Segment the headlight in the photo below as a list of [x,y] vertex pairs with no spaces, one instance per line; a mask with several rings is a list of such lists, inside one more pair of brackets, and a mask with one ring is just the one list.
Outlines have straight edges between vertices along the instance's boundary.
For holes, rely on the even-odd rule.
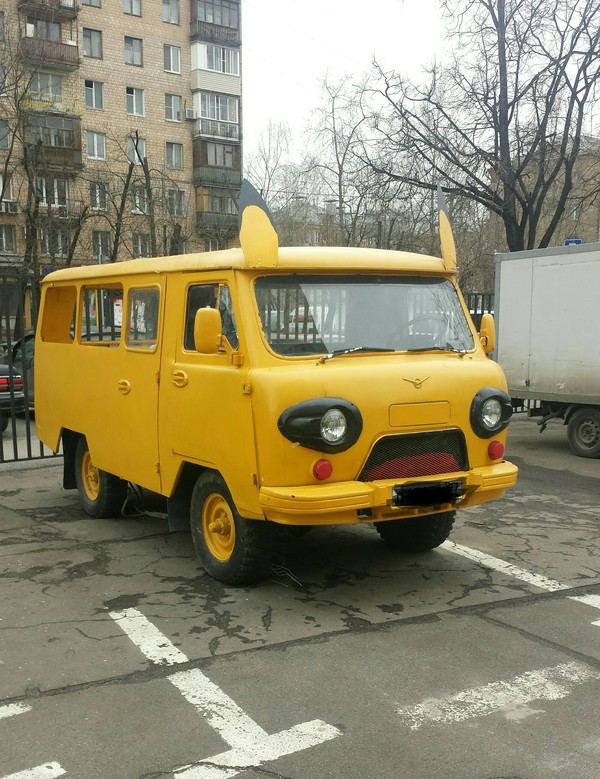
[[486,387],[479,391],[474,398],[471,405],[470,418],[472,428],[477,435],[482,438],[488,438],[499,433],[506,428],[512,415],[512,404],[509,396],[501,390],[491,387]]
[[341,410],[337,408],[332,408],[322,416],[320,427],[321,437],[328,443],[334,444],[340,442],[347,430],[347,421],[345,416]]
[[341,398],[326,397],[304,401],[284,410],[278,421],[278,427],[283,436],[294,443],[298,443],[307,448],[323,452],[332,453],[345,451],[355,444],[362,431],[362,418],[357,406]]

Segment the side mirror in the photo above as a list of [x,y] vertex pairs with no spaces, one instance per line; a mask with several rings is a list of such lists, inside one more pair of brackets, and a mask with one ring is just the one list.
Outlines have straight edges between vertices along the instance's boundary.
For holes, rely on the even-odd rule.
[[207,307],[198,309],[195,315],[194,324],[194,344],[197,351],[204,354],[216,354],[221,351],[222,341],[222,324],[220,312],[214,308]]
[[483,349],[486,354],[490,354],[495,349],[495,324],[493,315],[489,313],[482,314],[480,329],[480,339]]

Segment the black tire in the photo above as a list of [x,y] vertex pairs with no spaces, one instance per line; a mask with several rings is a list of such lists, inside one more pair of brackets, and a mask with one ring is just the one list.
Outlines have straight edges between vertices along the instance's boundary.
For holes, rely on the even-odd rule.
[[0,415],[0,432],[3,433],[7,430],[9,423],[9,418],[3,415]]
[[128,487],[128,482],[97,468],[93,464],[85,437],[81,436],[78,440],[75,453],[75,480],[82,505],[86,513],[95,518],[105,518],[121,516],[121,511],[127,497]]
[[382,538],[391,546],[401,551],[411,553],[428,551],[437,547],[447,540],[452,529],[456,512],[452,511],[418,518],[402,520],[393,520],[375,523],[375,528]]
[[583,407],[575,411],[570,418],[568,422],[567,433],[568,441],[571,449],[575,455],[587,458],[600,458],[600,410],[592,407]]
[[197,480],[191,497],[191,531],[197,554],[206,572],[216,580],[233,585],[253,584],[268,575],[271,559],[272,543],[272,528],[266,521],[241,518],[238,513],[225,482],[217,471],[206,471]]

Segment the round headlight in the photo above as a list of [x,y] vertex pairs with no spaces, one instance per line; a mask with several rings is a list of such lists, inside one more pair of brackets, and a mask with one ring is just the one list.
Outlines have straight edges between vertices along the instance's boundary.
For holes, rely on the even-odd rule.
[[503,408],[499,399],[495,397],[490,397],[484,401],[481,407],[480,416],[481,422],[484,427],[489,430],[494,430],[501,424]]
[[334,444],[342,440],[347,430],[347,422],[346,417],[340,409],[336,408],[332,408],[323,414],[320,425],[320,431],[322,439],[327,443]]

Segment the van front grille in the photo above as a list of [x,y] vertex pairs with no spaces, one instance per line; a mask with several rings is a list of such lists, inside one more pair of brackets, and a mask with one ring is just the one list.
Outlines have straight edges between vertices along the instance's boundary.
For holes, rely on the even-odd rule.
[[445,430],[423,433],[388,436],[381,439],[375,444],[363,469],[358,478],[361,482],[387,479],[403,479],[469,470],[467,450],[464,436],[461,430]]

